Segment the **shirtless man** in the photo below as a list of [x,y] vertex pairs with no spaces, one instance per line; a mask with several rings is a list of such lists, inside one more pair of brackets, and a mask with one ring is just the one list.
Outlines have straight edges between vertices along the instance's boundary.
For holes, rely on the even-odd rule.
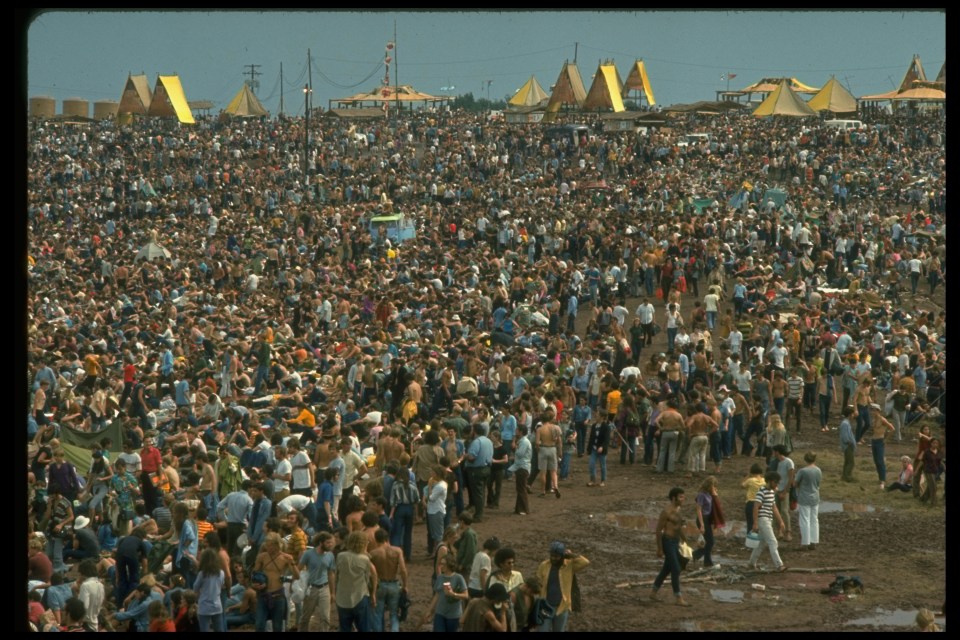
[[497,367],[497,373],[499,380],[497,391],[497,396],[501,404],[508,403],[512,394],[513,384],[513,370],[509,361],[502,359]]
[[558,460],[562,441],[562,433],[559,426],[551,421],[555,418],[555,411],[548,409],[547,418],[536,432],[536,444],[538,448],[538,468],[544,472],[544,488],[541,496],[553,491],[558,499],[560,495],[557,479]]
[[679,437],[679,430],[684,428],[684,420],[678,409],[678,405],[676,399],[671,399],[667,402],[667,406],[656,419],[657,430],[656,434],[661,436],[659,455],[656,469],[658,473],[666,471],[672,473],[675,461]]
[[322,472],[328,467],[330,462],[337,456],[338,450],[338,439],[332,440],[325,436],[318,439],[317,446],[314,455],[314,463],[317,471]]
[[669,573],[677,605],[686,607],[691,605],[683,599],[680,587],[680,576],[681,568],[680,563],[679,546],[684,537],[682,529],[682,517],[680,511],[685,499],[684,489],[675,487],[670,490],[668,497],[670,502],[660,514],[655,534],[657,545],[657,558],[664,558],[664,563],[653,584],[653,589],[650,595],[651,600],[661,601],[658,591]]
[[389,544],[389,535],[385,530],[377,529],[375,536],[376,548],[368,552],[370,560],[376,569],[378,580],[376,599],[376,608],[373,618],[373,631],[384,631],[383,622],[384,612],[388,613],[390,617],[390,632],[399,632],[398,604],[401,592],[406,591],[408,578],[407,569],[401,548]]
[[689,443],[688,448],[688,460],[687,465],[688,477],[693,477],[693,475],[705,470],[706,459],[709,440],[708,434],[718,430],[720,425],[706,413],[698,412],[687,419],[686,424]]
[[378,443],[378,447],[375,462],[375,468],[382,470],[389,462],[398,462],[400,457],[406,449],[400,439],[402,432],[399,428],[393,428],[391,429],[382,431]]
[[[266,584],[258,583],[253,584],[254,589],[258,591],[258,598],[271,600],[269,609],[273,623],[273,631],[282,631],[287,615],[287,603],[283,588],[282,576],[288,571],[292,573],[295,579],[299,579],[299,569],[297,564],[291,556],[281,551],[281,540],[278,533],[271,532],[266,534],[262,549],[254,562],[253,572],[263,572],[267,579]],[[266,629],[266,617],[257,620],[257,631],[263,633]]]
[[668,384],[674,394],[679,394],[683,393],[684,387],[681,368],[677,356],[671,356],[671,360],[667,366],[666,372]]

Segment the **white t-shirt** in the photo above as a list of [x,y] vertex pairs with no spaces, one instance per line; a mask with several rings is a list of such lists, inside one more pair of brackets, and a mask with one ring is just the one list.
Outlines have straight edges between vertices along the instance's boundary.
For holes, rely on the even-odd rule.
[[652,304],[646,303],[648,304],[640,304],[635,313],[639,317],[642,324],[648,324],[653,322],[654,308]]
[[131,453],[122,453],[118,455],[118,459],[122,460],[126,463],[127,470],[135,475],[141,473],[141,458],[139,453],[133,452]]
[[[278,511],[285,514],[294,510],[301,511],[307,507],[313,500],[309,497],[297,494],[291,494],[291,495],[278,502],[277,505]],[[278,483],[275,480],[275,485]]]
[[[309,466],[310,462],[310,457],[306,452],[301,450],[289,460],[292,468],[292,489],[308,489],[311,485],[310,470]],[[294,468],[302,465],[306,466],[301,469]]]
[[[284,475],[292,473],[292,466],[289,459],[285,459],[276,463],[275,475]],[[290,486],[289,482],[276,478],[274,480],[274,488],[275,492],[279,492],[289,490]]]
[[642,378],[642,374],[641,370],[637,367],[633,366],[624,367],[621,371],[620,376],[621,380],[625,380],[631,375],[635,376],[636,380],[640,380]]
[[486,570],[486,575],[489,576],[492,564],[491,559],[487,554],[481,551],[477,553],[474,557],[470,573],[468,584],[468,588],[479,590],[483,589],[480,583],[480,575],[481,571]]
[[719,298],[716,294],[712,293],[708,293],[704,298],[704,306],[706,312],[718,312]]

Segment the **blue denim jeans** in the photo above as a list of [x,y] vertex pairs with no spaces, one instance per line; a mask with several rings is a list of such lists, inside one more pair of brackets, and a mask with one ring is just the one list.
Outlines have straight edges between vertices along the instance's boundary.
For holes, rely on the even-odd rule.
[[589,460],[589,473],[591,482],[595,482],[597,479],[597,467],[599,463],[600,475],[599,480],[605,483],[607,472],[607,467],[606,463],[607,453],[599,454],[595,451],[590,453]]
[[865,433],[870,430],[871,426],[870,415],[870,409],[869,405],[858,405],[857,410],[858,412],[856,422],[856,433],[855,435],[858,442],[862,439]]
[[431,553],[436,546],[441,541],[445,525],[446,513],[436,512],[438,513],[428,513],[427,516],[428,543],[428,547]]
[[818,394],[819,408],[819,416],[821,428],[822,429],[827,427],[829,419],[829,411],[832,399],[830,395]]
[[256,619],[252,612],[245,613],[230,613],[225,616],[225,622],[227,629],[255,623]]
[[67,568],[64,562],[63,552],[64,550],[64,542],[62,538],[52,536],[48,531],[45,549],[45,553],[51,561],[54,572],[66,572]]
[[664,555],[664,560],[663,565],[653,584],[654,591],[659,590],[669,573],[672,587],[675,596],[679,597],[681,595],[680,584],[680,577],[681,569],[679,551],[680,538],[672,538],[665,536],[661,536]]
[[399,627],[400,623],[398,615],[398,607],[401,589],[400,582],[396,580],[392,581],[382,581],[378,582],[376,607],[374,609],[373,622],[371,631],[378,632],[384,632],[384,612],[388,613],[390,617],[390,627],[389,631],[394,633],[399,632]]
[[570,611],[568,610],[560,614],[556,614],[544,620],[543,624],[539,625],[538,632],[565,632]]
[[391,545],[401,547],[403,550],[405,560],[409,562],[412,551],[413,509],[413,505],[403,504],[398,504],[395,510],[390,535],[390,541]]
[[226,630],[224,614],[220,613],[219,614],[207,615],[198,614],[199,628],[200,632],[207,632],[211,631],[216,632],[225,632]]
[[883,438],[871,439],[871,448],[873,459],[878,475],[880,482],[885,482],[886,478],[886,467],[884,458],[885,448],[885,442]]
[[439,615],[435,615],[433,621],[433,632],[459,632],[459,618],[446,618]]
[[569,477],[570,471],[570,464],[572,456],[572,452],[568,451],[565,451],[560,462],[559,469],[558,473],[559,479],[564,480]]
[[257,632],[265,632],[267,620],[272,620],[272,632],[282,632],[285,628],[285,623],[287,615],[287,602],[286,597],[272,597],[261,592],[257,598],[257,605],[255,617],[255,627]]
[[340,632],[351,632],[355,626],[358,632],[364,633],[370,631],[370,603],[369,596],[363,596],[356,606],[349,608],[337,607]]

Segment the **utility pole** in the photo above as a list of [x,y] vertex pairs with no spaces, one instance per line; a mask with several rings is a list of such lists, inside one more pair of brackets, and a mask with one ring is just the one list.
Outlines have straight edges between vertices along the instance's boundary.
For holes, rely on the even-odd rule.
[[282,115],[284,110],[283,84],[283,74],[282,61],[280,64],[280,100],[279,115]]
[[398,65],[397,44],[397,29],[396,18],[394,21],[394,38],[393,42],[394,46],[394,51],[393,55],[394,61],[394,81],[395,91],[394,89],[396,103],[395,106],[397,128],[399,126],[399,118],[400,114],[399,111],[400,107],[399,96]]
[[312,109],[312,74],[311,57],[310,50],[308,47],[308,87],[310,91],[308,95],[310,96],[308,109]]
[[309,145],[309,126],[310,122],[309,113],[310,115],[309,107],[311,90],[308,84],[305,84],[303,91],[304,92],[305,106],[304,148],[303,161],[303,169],[304,177],[308,179]]
[[256,70],[263,65],[253,64],[249,64],[244,66],[249,68],[250,79],[248,82],[249,87],[254,94],[256,94],[259,87],[259,82],[256,77],[263,74]]

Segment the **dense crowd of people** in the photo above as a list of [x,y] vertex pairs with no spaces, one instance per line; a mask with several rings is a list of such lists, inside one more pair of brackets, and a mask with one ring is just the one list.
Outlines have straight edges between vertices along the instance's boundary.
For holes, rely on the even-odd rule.
[[[27,213],[29,406],[28,431],[30,622],[38,629],[224,630],[244,625],[265,629],[396,631],[409,605],[407,567],[415,540],[433,558],[432,602],[423,620],[436,630],[563,630],[580,601],[575,575],[590,563],[556,540],[534,577],[512,570],[517,552],[492,537],[481,544],[474,529],[515,490],[514,514],[530,513],[530,493],[559,498],[573,458],[589,456],[590,483],[605,486],[608,451],[666,474],[719,472],[725,459],[743,452],[767,458],[750,477],[746,515],[780,569],[772,518],[790,535],[791,430],[837,431],[850,481],[857,448],[869,441],[881,488],[899,489],[935,505],[944,462],[946,391],[945,119],[942,113],[884,117],[860,130],[835,130],[817,120],[683,115],[645,133],[606,133],[598,119],[586,133],[563,134],[462,112],[415,112],[370,123],[329,118],[260,120],[208,119],[184,129],[155,119],[126,125],[30,122]],[[674,490],[656,535],[664,566],[655,588],[671,575],[678,605],[681,490]],[[709,478],[696,498],[698,526],[709,542],[696,556],[707,566],[721,507]],[[898,441],[918,437],[919,449],[888,486],[883,445],[888,432]],[[79,467],[65,458],[78,433],[96,442]],[[800,510],[803,546],[816,545],[809,511]],[[678,144],[689,131],[710,134],[698,144]],[[371,219],[399,212],[399,224]]]

